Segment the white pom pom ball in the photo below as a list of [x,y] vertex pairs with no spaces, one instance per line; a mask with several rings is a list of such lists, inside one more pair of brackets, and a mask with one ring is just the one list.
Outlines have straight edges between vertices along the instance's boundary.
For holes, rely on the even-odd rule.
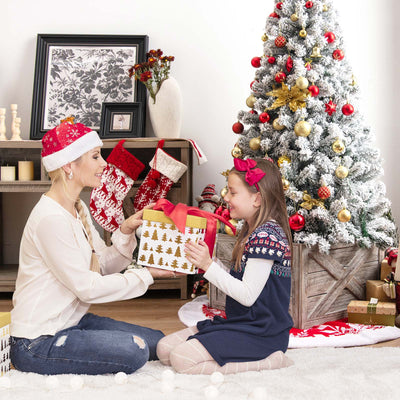
[[171,370],[165,370],[164,372],[163,370],[161,377],[162,381],[173,381],[175,377],[175,373]]
[[210,380],[212,384],[219,384],[223,382],[224,380],[224,375],[220,372],[215,372],[210,376]]
[[125,384],[127,383],[128,379],[127,375],[126,373],[121,371],[122,372],[118,372],[114,377],[116,383],[120,385]]
[[0,388],[4,388],[6,389],[11,388],[11,381],[9,377],[3,376],[5,377],[0,377]]
[[219,393],[218,389],[214,386],[207,386],[204,391],[204,394],[207,399],[213,399],[218,397]]
[[143,230],[142,226],[139,226],[136,230],[136,232],[135,232],[138,239],[140,239],[142,234],[142,228]]
[[82,388],[84,384],[84,381],[82,377],[78,375],[74,375],[70,380],[70,387],[74,390],[78,390]]
[[249,399],[260,400],[265,400],[267,397],[267,392],[265,388],[263,387],[255,387],[252,391],[249,396]]
[[46,387],[50,390],[51,390],[55,389],[59,387],[59,381],[57,377],[55,376],[48,376],[46,379]]
[[175,387],[173,382],[171,381],[162,381],[161,386],[161,391],[164,393],[168,393],[173,392]]

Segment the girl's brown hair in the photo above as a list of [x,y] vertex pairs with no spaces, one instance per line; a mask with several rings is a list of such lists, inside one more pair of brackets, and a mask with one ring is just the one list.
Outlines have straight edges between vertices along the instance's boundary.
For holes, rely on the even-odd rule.
[[[287,238],[291,251],[292,249],[292,243],[291,232],[289,224],[285,198],[280,171],[274,163],[266,159],[254,159],[257,163],[257,168],[260,168],[266,175],[257,183],[261,197],[261,205],[254,218],[249,224],[245,220],[242,228],[237,236],[237,240],[232,253],[232,261],[235,271],[239,269],[246,241],[251,233],[259,226],[270,220],[275,220],[282,228]],[[229,174],[236,174],[247,187],[250,192],[257,193],[257,189],[255,185],[249,186],[245,179],[246,171],[241,172],[232,167]]]
[[[96,272],[101,273],[100,265],[97,257],[94,250],[93,244],[93,240],[91,232],[90,227],[87,221],[86,214],[84,211],[80,198],[75,199],[75,207],[77,211],[87,234],[87,239],[92,249],[92,253],[90,266],[90,270]],[[66,180],[66,174],[62,167],[58,169],[50,172],[48,174],[52,182],[61,181],[65,192],[66,196],[69,197]]]

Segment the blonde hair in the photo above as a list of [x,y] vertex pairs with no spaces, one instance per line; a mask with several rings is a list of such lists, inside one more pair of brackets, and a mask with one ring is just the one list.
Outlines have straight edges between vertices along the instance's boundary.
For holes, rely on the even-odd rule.
[[[280,171],[273,162],[265,159],[254,159],[257,163],[257,167],[267,174],[258,182],[259,191],[261,198],[261,204],[253,220],[249,223],[245,221],[241,230],[238,235],[232,254],[232,261],[235,271],[239,269],[245,245],[248,238],[256,228],[270,220],[275,220],[282,228],[288,241],[292,255],[292,240],[287,211],[285,198]],[[232,168],[229,174],[234,174],[238,176],[246,186],[251,193],[257,193],[257,189],[255,185],[249,186],[245,179],[246,171],[242,172]]]
[[[80,198],[75,199],[75,207],[85,229],[85,235],[92,249],[92,252],[90,266],[90,270],[96,272],[101,273],[100,265],[96,254],[93,245],[93,240],[91,230],[86,217]],[[58,181],[61,181],[64,191],[67,197],[71,198],[68,192],[66,179],[66,175],[65,171],[61,168],[55,170],[48,173],[48,174],[53,184]]]

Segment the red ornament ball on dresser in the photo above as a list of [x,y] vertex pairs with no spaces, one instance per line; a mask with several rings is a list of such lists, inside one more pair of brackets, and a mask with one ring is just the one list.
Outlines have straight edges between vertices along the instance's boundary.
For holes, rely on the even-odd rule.
[[256,68],[259,68],[261,65],[261,58],[259,57],[253,57],[251,61],[251,65]]
[[296,213],[289,217],[289,222],[290,228],[294,231],[299,231],[303,229],[305,225],[305,218],[300,214],[296,212]]
[[232,128],[233,132],[239,134],[243,132],[244,128],[243,124],[239,122],[237,122],[233,124]]
[[344,115],[348,116],[352,114],[353,114],[354,110],[354,107],[350,104],[349,103],[345,104],[342,108],[342,111]]

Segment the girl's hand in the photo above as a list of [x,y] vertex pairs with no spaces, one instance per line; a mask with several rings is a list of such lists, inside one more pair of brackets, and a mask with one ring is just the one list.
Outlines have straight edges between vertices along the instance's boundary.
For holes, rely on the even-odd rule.
[[143,208],[143,209],[137,212],[128,218],[121,224],[120,229],[122,233],[127,234],[131,234],[136,231],[136,230],[143,222],[142,218],[144,209],[148,209],[152,208],[155,204],[156,203],[151,203]]
[[148,271],[149,271],[153,278],[175,278],[179,276],[185,275],[185,274],[173,271],[165,270],[157,268],[151,267],[146,267]]
[[191,241],[185,244],[185,256],[189,262],[193,264],[197,268],[207,271],[212,262],[212,260],[209,253],[209,249],[207,245],[204,241],[200,240],[198,243]]

